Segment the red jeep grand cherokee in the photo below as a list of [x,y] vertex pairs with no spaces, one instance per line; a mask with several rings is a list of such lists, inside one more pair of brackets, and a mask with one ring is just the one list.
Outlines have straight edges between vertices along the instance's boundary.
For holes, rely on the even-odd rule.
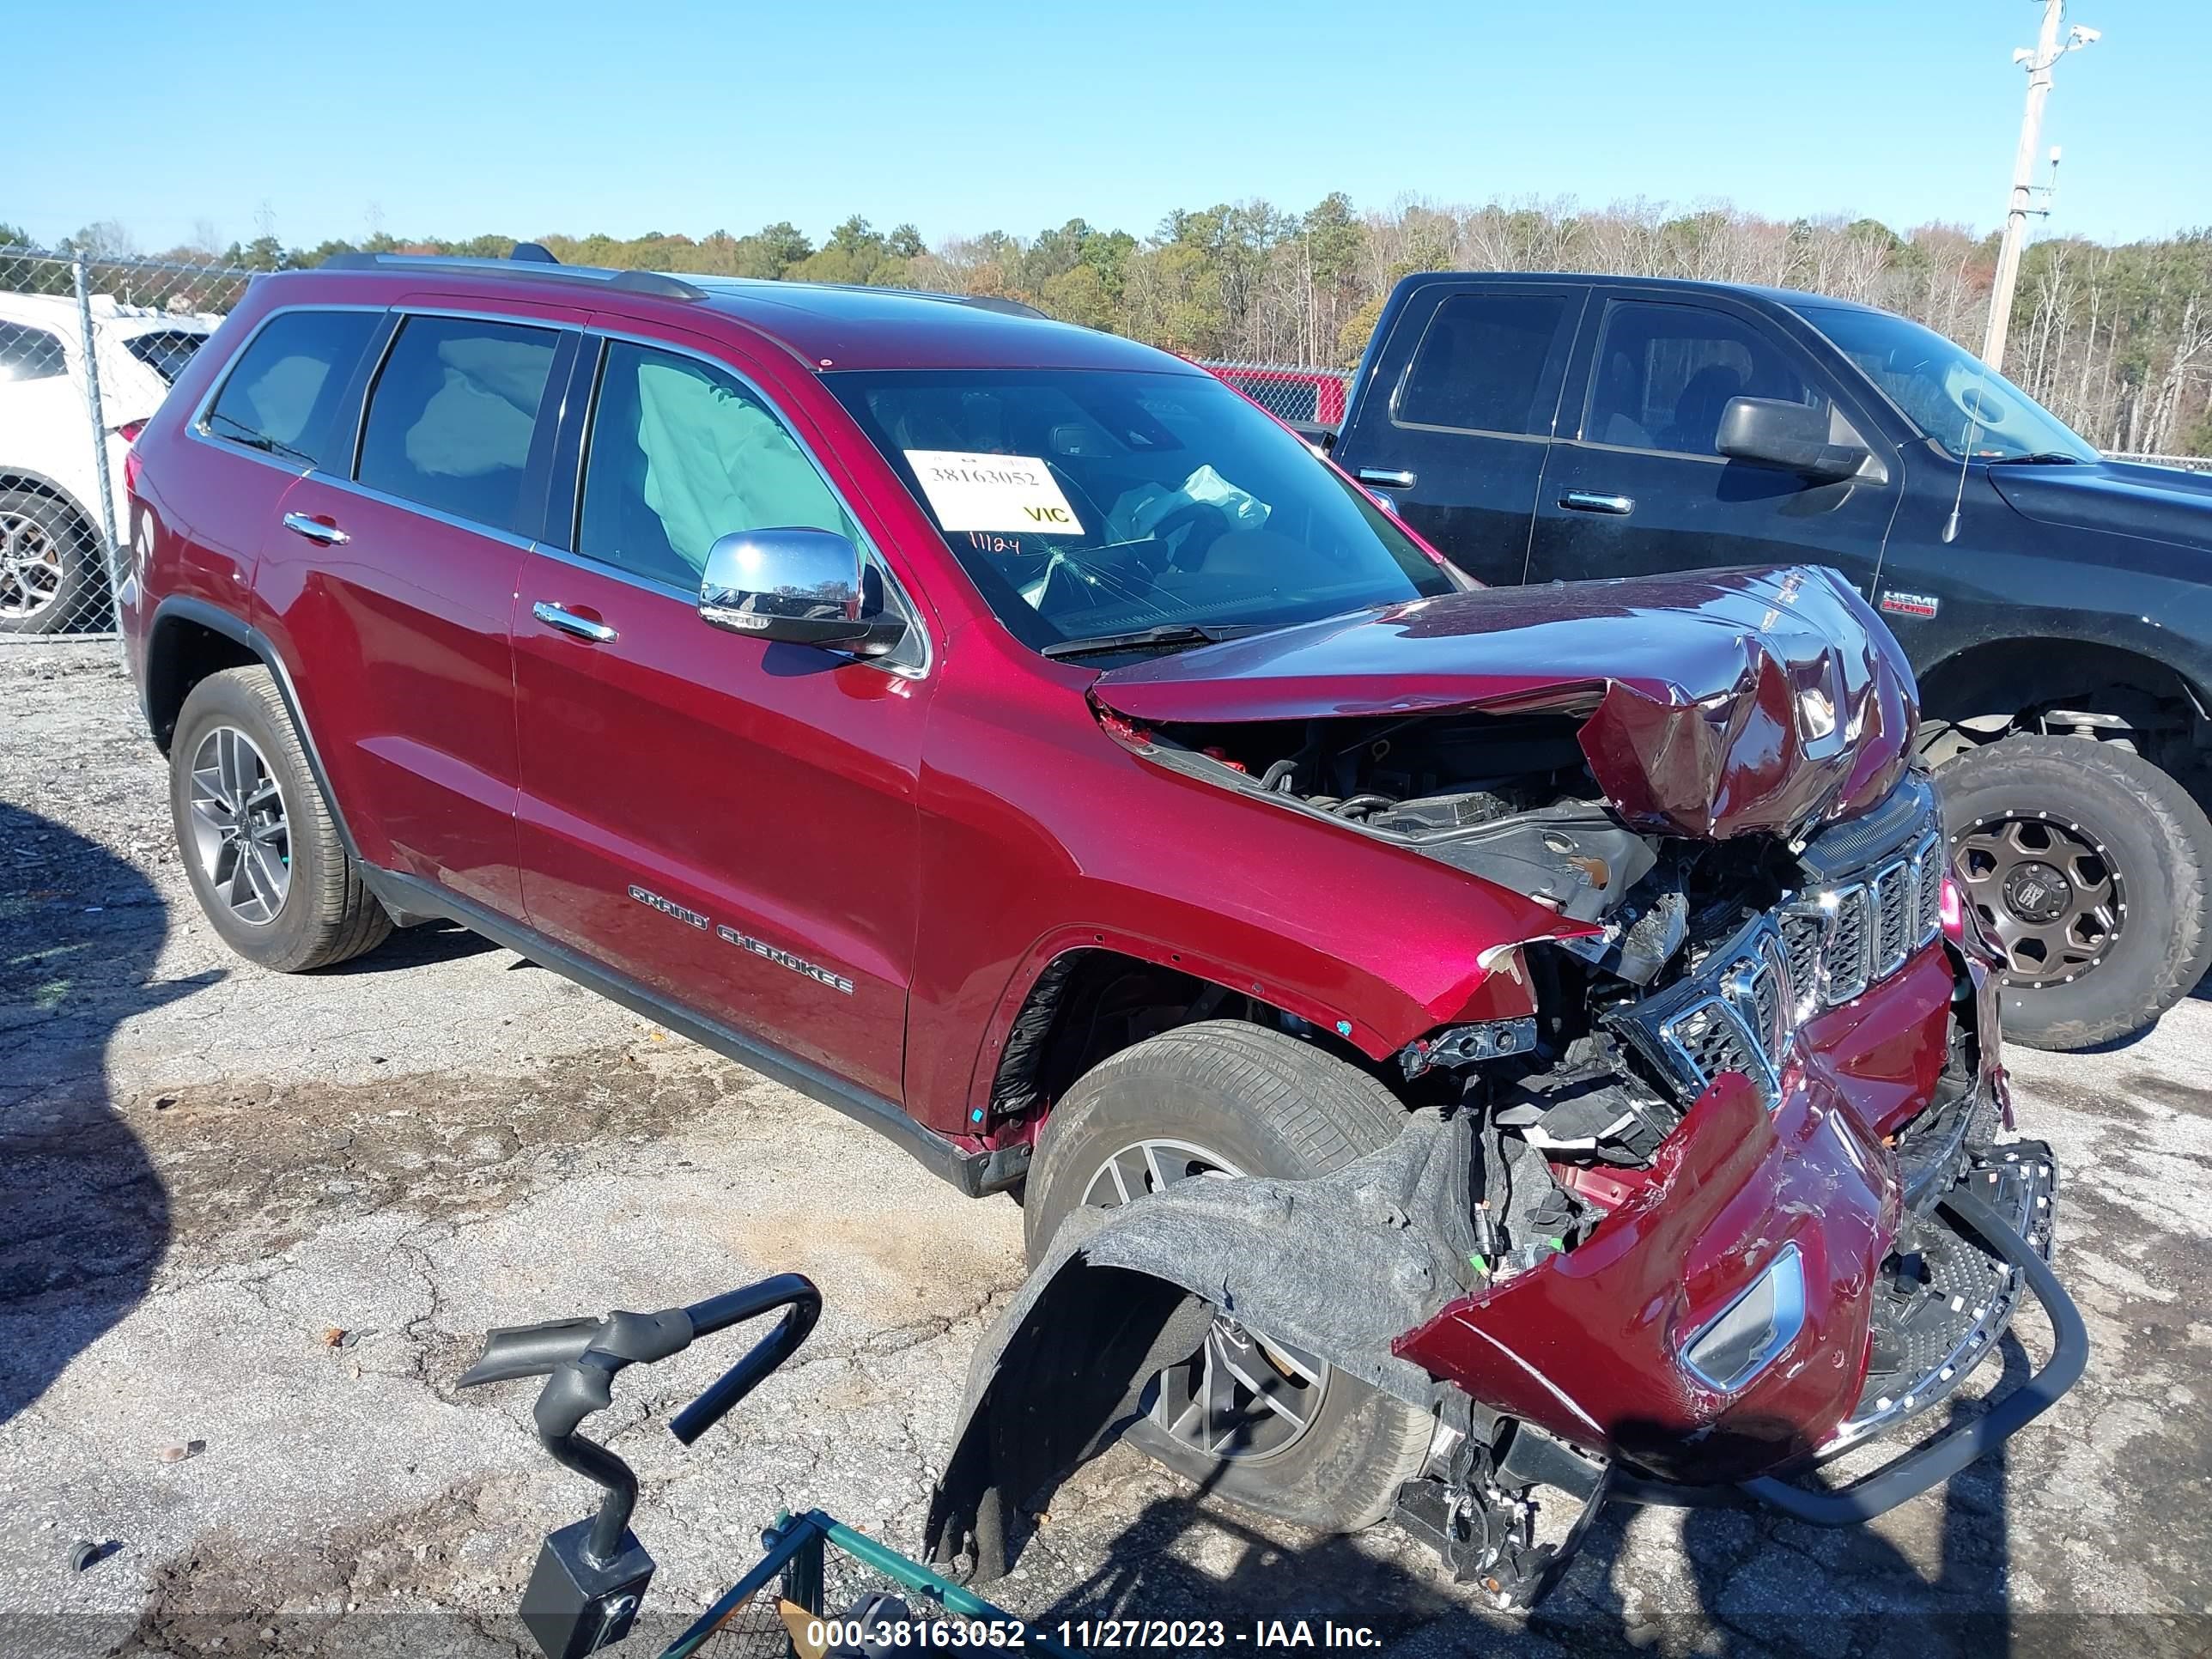
[[[1908,762],[1916,694],[1891,638],[1855,594],[1820,570],[1753,571],[1480,592],[1288,431],[1200,368],[998,301],[481,261],[350,256],[257,283],[137,442],[125,629],[191,884],[216,929],[264,967],[307,970],[370,950],[396,925],[450,917],[883,1131],[969,1192],[1017,1191],[1041,1272],[993,1349],[1049,1326],[1158,1456],[1248,1504],[1339,1528],[1397,1512],[1502,1594],[1540,1576],[1525,1533],[1531,1487],[1668,1502],[1747,1492],[1819,1520],[1857,1519],[1947,1475],[2057,1397],[2082,1363],[2079,1321],[2051,1277],[2048,1150],[1996,1138],[2004,1096],[1989,979],[1946,914],[1935,803]],[[2044,1301],[2061,1339],[2042,1376],[1997,1409],[1838,1496],[1784,1478],[1929,1409],[1993,1348],[2024,1289]],[[945,1508],[969,1536],[1066,1449],[1018,1441],[957,1460]],[[1106,1310],[1149,1305],[1138,1284],[1171,1286],[1133,1370]],[[1082,1316],[1046,1305],[1073,1261],[1124,1275]],[[1278,1265],[1260,1272],[1231,1212],[1251,1199]]]

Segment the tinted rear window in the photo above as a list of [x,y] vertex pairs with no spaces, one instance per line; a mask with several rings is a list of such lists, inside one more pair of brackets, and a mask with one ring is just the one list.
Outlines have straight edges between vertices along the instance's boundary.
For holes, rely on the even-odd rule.
[[374,311],[301,311],[279,313],[256,334],[234,362],[205,421],[212,434],[305,464],[328,465],[330,458],[322,453],[332,432],[337,406],[381,316]]
[[357,479],[362,484],[474,523],[520,533],[520,489],[559,336],[556,330],[465,319],[417,316],[405,321],[376,382],[366,417]]
[[173,384],[207,337],[201,332],[184,331],[167,331],[137,335],[125,341],[125,347],[134,357],[153,369],[166,384]]
[[1438,308],[1413,356],[1395,405],[1394,417],[1401,423],[1516,434],[1549,434],[1556,401],[1558,378],[1553,370],[1569,317],[1570,296],[1564,295],[1463,294],[1446,299]]

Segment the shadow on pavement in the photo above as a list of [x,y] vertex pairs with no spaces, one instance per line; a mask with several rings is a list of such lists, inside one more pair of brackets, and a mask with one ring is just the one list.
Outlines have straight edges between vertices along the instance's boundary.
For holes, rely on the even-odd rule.
[[219,975],[157,984],[153,968],[168,927],[163,901],[143,872],[64,826],[13,804],[0,802],[0,854],[9,864],[0,881],[0,1424],[35,1401],[69,1362],[126,1315],[146,1292],[170,1240],[168,1198],[140,1139],[109,1096],[105,1051],[117,1026],[133,1015],[192,993]]
[[[2017,1639],[2010,1607],[2005,1455],[2000,1448],[1938,1492],[1934,1581],[1892,1540],[1872,1528],[1817,1528],[1744,1508],[1697,1510],[1637,1520],[1637,1510],[1617,1504],[1596,1521],[1581,1553],[1545,1604],[1526,1616],[1492,1610],[1472,1586],[1452,1586],[1423,1554],[1415,1571],[1399,1560],[1401,1536],[1387,1530],[1359,1537],[1322,1537],[1293,1549],[1203,1495],[1155,1499],[1114,1542],[1107,1562],[1031,1618],[1055,1636],[1061,1620],[1223,1620],[1228,1649],[1264,1646],[1263,1626],[1307,1620],[1315,1649],[1331,1646],[1322,1622],[1368,1628],[1392,1659],[1475,1653],[1536,1656],[1696,1654],[1705,1659],[1773,1655],[1910,1659],[2031,1653],[2038,1644]],[[2000,1393],[2017,1386],[2033,1370],[2016,1339],[2007,1337]],[[1662,1534],[1640,1539],[1638,1564],[1624,1566],[1631,1526]],[[1029,1547],[1050,1549],[1050,1528],[1033,1535]],[[1953,1410],[1979,1413],[1980,1401]]]
[[395,931],[386,941],[364,955],[317,970],[314,976],[343,978],[409,969],[471,957],[502,948],[489,939],[450,922],[433,921]]

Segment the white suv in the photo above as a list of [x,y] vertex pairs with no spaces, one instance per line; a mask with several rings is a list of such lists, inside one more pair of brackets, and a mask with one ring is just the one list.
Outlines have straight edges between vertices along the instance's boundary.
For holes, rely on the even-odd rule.
[[[72,296],[0,292],[0,633],[40,633],[107,625],[98,478],[76,300]],[[169,384],[220,319],[124,305],[100,295],[90,300],[112,495],[121,510],[124,459],[137,430],[159,406]]]

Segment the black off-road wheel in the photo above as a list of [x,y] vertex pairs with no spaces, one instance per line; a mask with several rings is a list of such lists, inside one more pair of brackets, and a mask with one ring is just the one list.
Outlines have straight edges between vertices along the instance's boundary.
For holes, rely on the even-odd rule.
[[[1272,1030],[1237,1021],[1206,1021],[1176,1029],[1123,1050],[1084,1075],[1047,1119],[1029,1178],[1024,1216],[1030,1260],[1036,1262],[1063,1220],[1079,1205],[1111,1206],[1178,1181],[1244,1175],[1302,1180],[1326,1174],[1394,1139],[1404,1125],[1403,1106],[1375,1079],[1319,1048]],[[1218,1314],[1200,1350],[1153,1380],[1146,1419],[1127,1431],[1130,1441],[1205,1490],[1264,1513],[1316,1528],[1351,1532],[1383,1518],[1401,1484],[1418,1474],[1431,1437],[1430,1419],[1310,1355]]]
[[2004,1036],[2028,1046],[2063,1051],[2090,1047],[2139,1031],[2187,994],[2212,966],[2212,933],[2206,918],[2208,865],[2212,865],[2212,822],[2178,781],[2132,750],[2090,738],[2018,735],[1970,751],[1938,773],[1950,846],[1960,893],[2002,952]]
[[364,885],[318,787],[275,681],[265,669],[245,666],[213,674],[194,687],[180,710],[169,753],[173,817],[180,856],[196,896],[217,933],[240,956],[275,972],[297,972],[325,967],[362,954],[384,941],[392,929],[390,915]]

